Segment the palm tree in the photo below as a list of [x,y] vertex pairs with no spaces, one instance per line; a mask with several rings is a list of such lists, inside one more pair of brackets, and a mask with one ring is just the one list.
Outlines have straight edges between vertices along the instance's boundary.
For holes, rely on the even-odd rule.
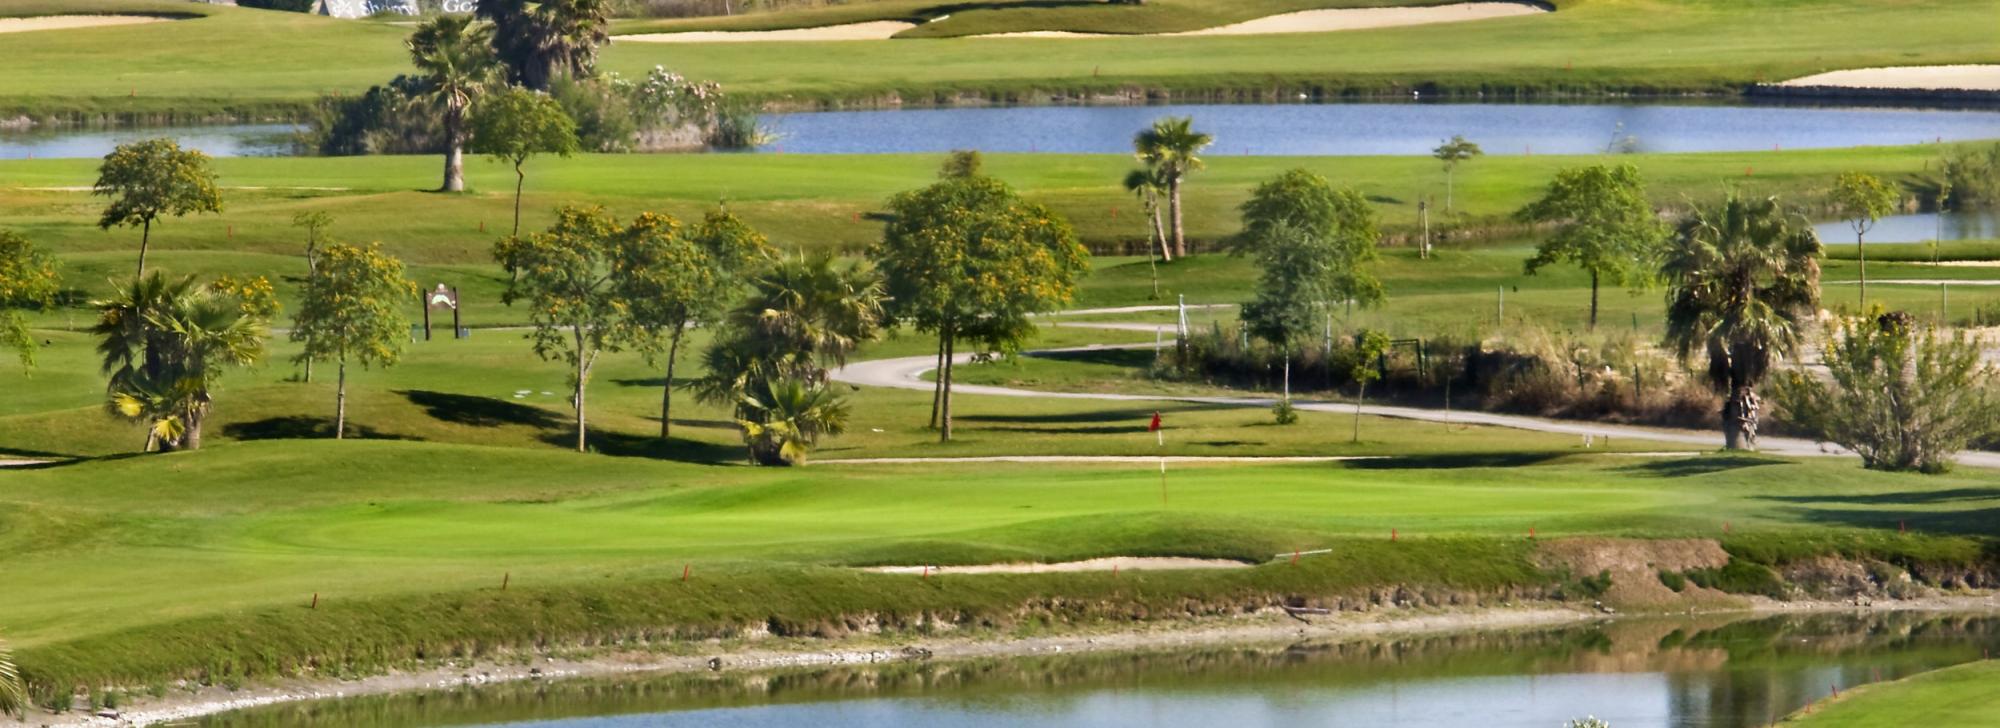
[[865,265],[838,267],[830,253],[779,262],[751,280],[751,296],[731,314],[731,321],[741,330],[755,330],[780,347],[780,353],[796,355],[802,368],[793,372],[815,381],[825,381],[827,368],[845,365],[847,357],[860,345],[879,336],[883,328],[882,284],[872,268]]
[[512,81],[532,90],[546,91],[556,76],[586,77],[593,73],[598,48],[609,40],[607,27],[610,11],[608,0],[478,0],[475,17],[491,21],[494,32],[494,46],[509,69]]
[[11,651],[4,642],[0,642],[0,715],[24,715],[29,703],[23,681]]
[[1775,358],[1792,354],[1802,338],[1802,324],[1818,312],[1821,242],[1806,221],[1785,213],[1775,199],[1747,200],[1731,195],[1718,210],[1700,213],[1683,223],[1667,255],[1664,270],[1668,283],[1667,341],[1685,361],[1698,350],[1706,353],[1711,384],[1726,397],[1721,416],[1727,449],[1755,449],[1759,403],[1755,390],[1764,379]]
[[1160,198],[1168,192],[1167,183],[1155,169],[1130,170],[1124,181],[1125,189],[1138,197],[1150,222],[1150,231],[1149,244],[1156,243],[1160,251],[1162,261],[1171,262],[1173,258],[1172,252],[1168,247],[1159,204]]
[[474,98],[496,80],[495,58],[488,27],[474,26],[472,17],[461,15],[440,15],[419,25],[406,42],[414,65],[419,73],[417,79],[422,92],[442,107],[446,152],[442,191],[453,192],[463,191],[462,149],[466,139],[466,114]]
[[1215,140],[1211,135],[1192,130],[1192,117],[1170,117],[1156,121],[1151,127],[1134,136],[1134,145],[1137,158],[1165,182],[1168,194],[1175,255],[1186,256],[1181,191],[1183,179],[1190,171],[1201,169],[1204,165],[1198,154]]
[[203,424],[212,404],[210,389],[226,366],[251,364],[261,357],[267,332],[264,318],[247,312],[240,300],[194,284],[193,277],[170,281],[157,272],[129,283],[109,299],[94,303],[101,315],[91,332],[100,337],[101,368],[110,377],[106,405],[112,413],[147,424],[146,451],[200,448]]
[[835,436],[843,433],[850,418],[850,411],[845,401],[825,384],[787,377],[760,382],[741,394],[739,410],[742,414],[739,420],[752,460],[760,465],[787,466],[805,464],[808,453],[822,435]]

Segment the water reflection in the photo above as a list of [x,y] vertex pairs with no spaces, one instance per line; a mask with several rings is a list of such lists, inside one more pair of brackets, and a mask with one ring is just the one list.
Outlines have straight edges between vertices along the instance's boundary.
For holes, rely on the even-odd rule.
[[1211,155],[1425,155],[1445,138],[1459,133],[1480,144],[1488,154],[1590,154],[1616,150],[1645,152],[1762,151],[1785,149],[1914,144],[2000,137],[2000,111],[1776,106],[1553,104],[1363,103],[1355,104],[1284,104],[978,108],[823,112],[765,116],[763,120],[779,137],[768,149],[802,153],[941,152],[958,148],[1001,152],[1130,153],[1132,134],[1164,115],[1192,115],[1198,128],[1217,136]]
[[1760,726],[1832,691],[1976,659],[2000,639],[2000,616],[1907,614],[1790,616],[1753,619],[1629,620],[1565,629],[1428,637],[1380,642],[957,662],[901,663],[857,668],[689,675],[618,681],[584,681],[453,690],[416,696],[363,698],[265,709],[209,719],[204,725],[229,727],[373,725],[381,726],[524,725],[558,728],[626,728],[687,725],[752,728],[801,725],[835,728],[890,725],[977,728],[1023,725],[1117,728],[1145,726],[1476,726],[1544,728],[1591,713],[1621,728],[1672,727],[1741,728]]
[[0,131],[0,159],[61,158],[101,158],[120,144],[158,137],[175,137],[183,147],[198,149],[214,157],[283,156],[295,154],[294,127],[286,124],[241,125],[176,127],[142,127],[109,129],[41,128],[29,131]]
[[[1867,234],[1865,242],[1894,244],[1919,243],[1928,241],[1979,240],[2000,239],[2000,211],[1990,210],[1898,215],[1881,218]],[[1853,228],[1846,221],[1834,221],[1814,225],[1823,242],[1830,244],[1852,244],[1855,236]]]

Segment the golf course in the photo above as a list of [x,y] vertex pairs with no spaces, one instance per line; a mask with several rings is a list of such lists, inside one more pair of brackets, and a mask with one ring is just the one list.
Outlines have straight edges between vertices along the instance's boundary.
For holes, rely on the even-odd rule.
[[[1997,0],[1567,0],[1535,5],[1372,0],[712,3],[481,0],[479,13],[345,17],[167,0],[0,0],[0,156],[0,643],[0,713],[44,725],[652,725],[670,715],[712,725],[1292,725],[2000,725],[1988,644],[2000,644],[2000,526],[2000,116],[1977,89],[1886,89],[1896,101],[1760,101],[1764,85],[1839,70],[2000,64]],[[1475,124],[1426,153],[1269,154],[1211,130],[1204,116],[1361,101],[1363,122],[1258,133],[1337,137],[1413,123],[1365,113],[1445,101],[1447,121],[1559,104],[1623,108],[1615,127],[1551,130],[1592,154],[1489,144]],[[909,143],[866,124],[935,104],[1019,149],[797,154],[785,145]],[[1046,152],[1104,118],[984,116],[1023,105],[1176,104],[1129,131],[1134,149]],[[1659,115],[1741,109],[1800,119],[1742,144],[1717,132],[1688,152],[1627,129]],[[1838,144],[1820,112],[1899,115],[1884,143]],[[189,152],[215,135],[297,136],[246,156]],[[814,123],[811,140],[774,133],[790,116]],[[701,140],[682,154],[647,145],[677,134]]]

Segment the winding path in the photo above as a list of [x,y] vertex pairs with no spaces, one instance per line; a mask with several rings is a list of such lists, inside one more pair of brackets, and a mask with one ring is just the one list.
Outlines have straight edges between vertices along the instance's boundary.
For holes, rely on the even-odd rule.
[[[1601,438],[1629,438],[1714,449],[1722,445],[1720,432],[1636,426],[1472,411],[1450,411],[1404,406],[1362,404],[1358,410],[1365,415],[1455,424],[1511,428],[1539,432]],[[1178,402],[1225,406],[1268,408],[1277,403],[1270,397],[1058,392],[1048,392],[995,386],[953,383],[954,394],[1073,400]],[[850,363],[832,374],[834,380],[856,386],[886,387],[927,391],[934,386],[922,376],[937,367],[934,354]],[[1796,438],[1764,437],[1758,439],[1761,452],[1787,456],[1853,455],[1840,447]],[[1054,326],[1145,331],[1171,327],[1167,324],[1057,321]],[[1972,466],[2000,468],[2000,452],[1969,451],[1959,454],[1957,462]],[[1354,413],[1355,404],[1293,399],[1297,409],[1320,412]],[[1032,351],[1029,355],[1110,349],[1153,348],[1153,343],[1080,346]],[[1067,311],[1066,316],[1129,313],[1175,309],[1171,305]],[[954,363],[971,363],[972,354],[955,355]]]

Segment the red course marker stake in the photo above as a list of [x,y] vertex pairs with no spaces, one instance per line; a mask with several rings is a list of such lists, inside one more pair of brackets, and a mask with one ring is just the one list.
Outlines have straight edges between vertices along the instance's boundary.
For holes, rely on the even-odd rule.
[[688,581],[691,571],[691,564],[684,564],[682,580],[684,583]]
[[1300,557],[1300,551],[1296,549],[1291,561],[1291,565],[1296,565]]
[[1398,540],[1398,531],[1392,528],[1391,540],[1394,542]]
[[314,609],[316,610],[319,599],[319,596],[317,592],[313,593],[310,609]]

